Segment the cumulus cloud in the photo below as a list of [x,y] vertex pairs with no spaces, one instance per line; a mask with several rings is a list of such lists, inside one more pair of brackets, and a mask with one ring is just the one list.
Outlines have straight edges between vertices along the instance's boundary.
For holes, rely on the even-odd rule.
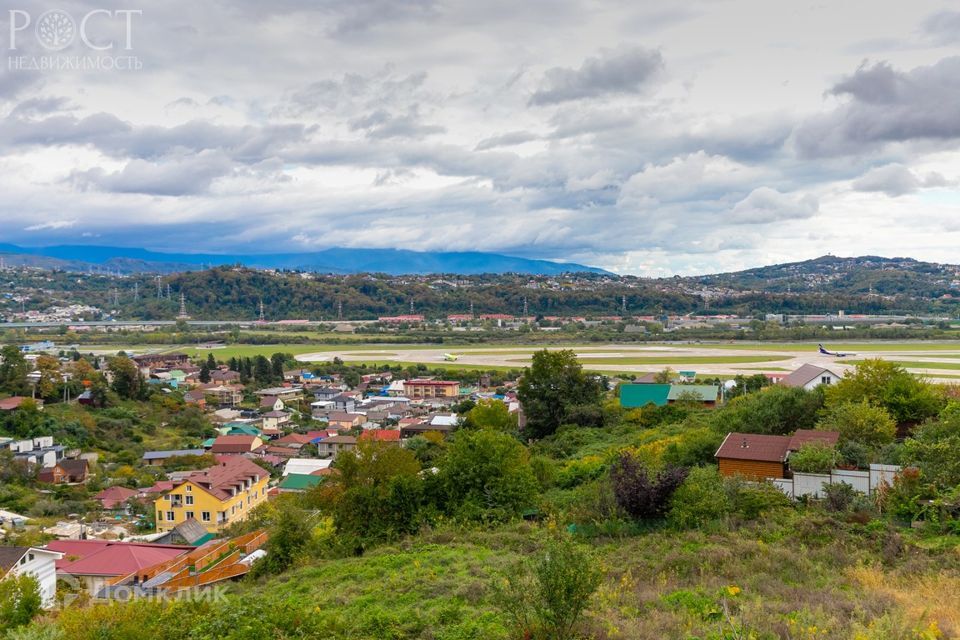
[[797,197],[782,193],[774,189],[764,186],[753,190],[750,194],[733,207],[727,219],[737,224],[751,225],[766,224],[791,220],[807,219],[816,215],[819,209],[819,200],[814,196],[809,194]]
[[659,51],[640,48],[636,48],[619,53],[605,52],[599,56],[589,58],[577,69],[557,67],[547,70],[542,85],[530,98],[530,105],[547,105],[585,98],[592,98],[609,94],[635,94],[648,87],[664,66],[663,57]]
[[914,193],[923,188],[931,188],[944,187],[950,184],[944,176],[937,172],[931,172],[921,176],[903,165],[895,163],[872,169],[863,176],[852,183],[854,190],[864,192],[879,192],[893,198],[908,194]]
[[827,93],[845,99],[841,106],[804,121],[795,133],[798,150],[806,157],[832,156],[861,153],[892,143],[933,142],[948,144],[960,138],[960,57],[949,57],[931,65],[900,72],[887,62],[861,65],[854,73],[834,85]]

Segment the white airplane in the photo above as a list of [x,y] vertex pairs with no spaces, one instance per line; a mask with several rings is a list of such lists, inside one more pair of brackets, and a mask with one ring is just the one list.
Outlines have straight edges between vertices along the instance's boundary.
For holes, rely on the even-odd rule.
[[458,356],[453,354],[448,353],[444,353],[442,358],[446,361],[454,362],[458,360]]
[[852,353],[831,352],[824,348],[822,344],[818,344],[819,354],[832,356],[837,357],[843,357],[854,356],[858,354]]

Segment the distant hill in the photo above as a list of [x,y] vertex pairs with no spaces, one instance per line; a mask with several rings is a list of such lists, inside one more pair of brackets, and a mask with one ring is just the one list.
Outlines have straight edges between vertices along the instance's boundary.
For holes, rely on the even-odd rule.
[[34,248],[27,248],[9,244],[0,244],[0,255],[9,266],[32,266],[51,269],[84,270],[97,267],[125,274],[140,273],[176,273],[214,266],[239,265],[259,269],[283,269],[339,274],[364,273],[384,273],[392,275],[446,273],[466,275],[512,273],[551,275],[569,272],[607,273],[603,269],[572,263],[561,263],[480,252],[421,252],[391,249],[358,249],[336,248],[307,253],[245,254],[196,254],[153,252],[145,249],[103,246],[69,245]]

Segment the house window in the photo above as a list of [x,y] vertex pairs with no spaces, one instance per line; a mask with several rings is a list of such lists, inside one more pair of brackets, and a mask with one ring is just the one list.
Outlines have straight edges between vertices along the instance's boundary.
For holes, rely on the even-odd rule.
[[832,382],[830,376],[822,376],[821,379],[821,384],[828,385]]
[[20,558],[19,564],[22,565],[26,564],[27,560],[27,558],[28,557],[24,556]]
[[185,514],[185,519],[189,519],[194,518],[194,512],[192,511],[186,511]]
[[35,557],[36,556],[32,553],[28,554],[28,556],[29,561],[34,561]]
[[192,495],[189,495],[185,496],[186,501],[186,505],[193,505],[194,503],[194,498]]
[[163,513],[162,511],[158,511],[157,514],[157,520],[159,521],[163,521]]
[[209,522],[211,519],[211,513],[208,511],[205,511],[201,512],[201,520],[204,522]]
[[188,492],[192,492],[192,487],[189,485],[187,485],[185,489],[187,493]]
[[167,520],[170,521],[174,521],[175,519],[175,515],[173,511],[168,511],[167,514]]

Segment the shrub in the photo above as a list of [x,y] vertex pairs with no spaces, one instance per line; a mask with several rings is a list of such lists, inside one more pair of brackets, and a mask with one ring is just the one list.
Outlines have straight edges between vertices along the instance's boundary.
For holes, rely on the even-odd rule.
[[669,506],[670,498],[687,476],[687,469],[670,467],[655,474],[634,456],[628,452],[623,452],[610,470],[614,493],[617,503],[627,514],[636,519],[648,519],[661,517]]
[[702,527],[727,515],[731,509],[730,499],[724,489],[723,482],[715,467],[694,468],[672,496],[668,520],[678,528]]
[[524,637],[545,640],[566,640],[574,636],[576,625],[602,580],[603,574],[595,555],[565,535],[549,540],[541,554],[532,562],[519,566],[505,577],[504,584],[497,592],[498,604]]
[[844,512],[851,509],[859,492],[856,491],[850,484],[841,482],[835,483],[828,483],[823,486],[824,502],[827,509],[834,512]]
[[663,453],[663,463],[674,466],[689,467],[712,463],[715,453],[723,441],[724,435],[710,428],[703,427],[686,431],[679,442],[672,442],[668,444]]
[[18,627],[28,624],[40,612],[42,604],[38,581],[32,574],[17,575],[0,580],[0,631]]
[[803,473],[815,473],[819,474],[828,473],[839,463],[840,457],[835,447],[822,442],[807,442],[789,456],[789,463],[791,470]]
[[739,478],[726,478],[724,484],[734,513],[747,520],[754,520],[772,510],[790,507],[794,503],[780,490],[770,482],[756,483],[743,481]]

